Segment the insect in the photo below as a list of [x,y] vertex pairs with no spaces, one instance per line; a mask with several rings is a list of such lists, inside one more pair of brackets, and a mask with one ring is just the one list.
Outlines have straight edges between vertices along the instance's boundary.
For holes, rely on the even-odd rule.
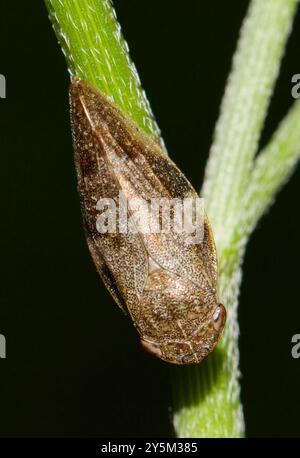
[[[140,335],[142,347],[168,363],[182,364],[199,363],[212,351],[218,340],[226,321],[226,309],[218,301],[216,289],[217,277],[217,258],[213,236],[206,214],[204,218],[203,239],[201,243],[186,243],[186,235],[169,230],[158,232],[141,231],[141,226],[132,218],[138,198],[148,203],[154,198],[177,199],[196,198],[197,194],[186,178],[164,152],[157,142],[147,135],[104,95],[83,80],[74,77],[70,89],[71,119],[78,187],[88,247],[102,279],[116,302],[124,312],[130,316]],[[102,232],[97,229],[99,218],[99,199],[109,199],[114,203],[119,202],[120,190],[129,202],[126,212],[132,230],[124,231],[116,224],[113,231]],[[120,208],[117,212],[117,220],[120,216]]]

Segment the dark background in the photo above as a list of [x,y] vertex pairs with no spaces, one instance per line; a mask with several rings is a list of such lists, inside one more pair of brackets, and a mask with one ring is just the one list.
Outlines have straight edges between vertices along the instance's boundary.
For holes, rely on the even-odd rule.
[[[1,269],[0,332],[7,337],[7,360],[0,360],[0,435],[69,436],[167,436],[172,434],[168,409],[171,403],[168,366],[144,353],[139,346],[136,332],[114,303],[100,281],[89,255],[83,233],[74,171],[67,98],[68,76],[64,59],[58,45],[42,1],[10,2],[1,0],[0,21],[0,72],[7,78],[7,99],[0,100],[1,192]],[[241,22],[247,7],[248,1],[208,2],[188,0],[184,3],[173,0],[156,1],[118,0],[115,5],[121,25],[170,154],[198,190],[201,182],[219,106]],[[291,336],[300,332],[299,275],[299,169],[278,198],[273,210],[263,219],[252,238],[247,250],[240,304],[242,394],[248,436],[299,436],[300,361],[291,358]],[[264,144],[291,103],[291,75],[300,72],[299,48],[300,18],[298,14],[262,140]]]

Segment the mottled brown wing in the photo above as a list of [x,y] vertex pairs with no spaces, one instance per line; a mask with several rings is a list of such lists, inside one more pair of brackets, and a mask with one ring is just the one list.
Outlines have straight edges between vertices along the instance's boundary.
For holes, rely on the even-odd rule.
[[[197,197],[196,192],[188,181],[175,165],[162,151],[156,142],[141,132],[137,125],[133,123],[113,104],[102,94],[79,79],[72,85],[82,107],[82,111],[80,115],[80,124],[85,116],[86,130],[90,129],[89,137],[94,143],[91,149],[95,151],[95,162],[98,161],[98,171],[90,182],[99,182],[99,172],[104,178],[113,177],[111,186],[105,188],[102,184],[101,196],[116,195],[116,191],[122,190],[128,199],[139,197],[150,203],[151,198],[159,198],[163,197],[174,198]],[[138,249],[143,249],[143,259],[147,258],[145,251],[145,245],[149,254],[160,266],[181,276],[188,278],[199,286],[207,286],[214,289],[216,281],[216,273],[217,263],[214,243],[207,218],[205,218],[204,240],[201,244],[193,245],[186,245],[185,235],[175,235],[174,233],[142,234],[143,242],[136,237],[132,241],[130,234],[126,237],[119,237],[120,250],[120,260],[124,260],[122,249],[131,247],[135,252],[134,258],[139,258]],[[95,234],[99,246],[103,250],[108,252],[114,245],[113,236],[99,237]],[[78,146],[79,142],[75,140],[75,146],[77,150],[85,150],[87,142],[82,131],[77,137],[82,140],[82,146]],[[122,268],[132,270],[132,265],[125,262]],[[141,273],[141,278],[146,279],[146,268]],[[89,169],[91,153],[85,154],[88,158]],[[142,265],[144,261],[138,261],[133,265]],[[138,281],[140,293],[143,282]],[[83,153],[81,160],[84,166],[85,161]],[[105,246],[109,239],[109,247]],[[84,189],[80,194],[85,195]],[[118,251],[114,246],[114,253]]]
[[115,279],[111,273],[101,254],[98,247],[93,238],[86,234],[88,246],[92,257],[95,264],[98,272],[103,282],[117,304],[122,310],[126,315],[128,312],[127,307],[122,296],[121,295],[116,283]]
[[[204,214],[204,219],[203,238],[201,243],[193,244],[187,244],[187,239],[186,234],[177,234],[173,232],[151,234],[142,234],[143,239],[147,250],[152,259],[157,262],[160,266],[181,276],[188,278],[200,287],[204,287],[208,283],[214,290],[217,280],[217,257],[215,244],[211,228],[206,214]],[[135,147],[130,149],[127,153],[127,164],[131,163],[131,159],[135,151],[137,155],[142,155],[140,161],[143,165],[144,182],[150,182],[148,177],[152,177],[150,184],[152,197],[184,198],[189,197],[197,198],[197,194],[191,184],[177,167],[155,142],[148,141],[147,151],[138,145],[144,142],[143,133],[140,138],[136,133],[136,142]],[[123,167],[122,171],[128,181],[134,175],[133,167]],[[147,195],[142,188],[138,189],[139,184],[143,180],[139,180],[135,186],[144,199],[147,199]]]
[[104,132],[102,138],[95,130],[89,112],[88,102],[78,87],[72,85],[70,91],[72,129],[75,152],[75,160],[82,211],[89,247],[94,261],[100,274],[117,303],[124,309],[126,304],[136,303],[143,290],[147,276],[148,268],[147,255],[139,234],[129,233],[120,234],[117,225],[115,233],[99,234],[96,227],[98,212],[96,206],[100,198],[110,198],[118,206],[119,190],[119,184],[110,165],[104,156],[103,144],[100,140],[105,136]]

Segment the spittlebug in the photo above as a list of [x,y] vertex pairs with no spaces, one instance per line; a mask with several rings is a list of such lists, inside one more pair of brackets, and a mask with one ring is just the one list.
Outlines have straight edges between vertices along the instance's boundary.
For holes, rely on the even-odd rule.
[[[163,151],[157,142],[148,136],[103,94],[79,78],[74,78],[70,88],[71,118],[78,186],[87,241],[93,260],[106,286],[117,303],[131,318],[140,335],[142,347],[167,362],[179,364],[199,363],[212,351],[218,340],[226,321],[226,309],[218,302],[216,289],[217,277],[217,259],[213,235],[206,215],[204,216],[203,237],[201,243],[186,243],[186,236],[170,230],[158,231],[141,231],[141,225],[131,218],[139,198],[148,203],[156,198],[175,199],[197,198],[197,194],[186,178]],[[117,205],[121,191],[129,203],[126,210],[131,230],[124,230],[115,223],[112,231],[99,231],[99,201],[108,199]],[[122,211],[118,208],[116,218],[120,219]]]

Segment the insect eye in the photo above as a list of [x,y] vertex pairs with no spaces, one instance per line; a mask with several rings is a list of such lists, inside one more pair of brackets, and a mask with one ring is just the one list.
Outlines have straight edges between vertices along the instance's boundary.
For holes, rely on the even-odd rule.
[[213,315],[213,325],[216,331],[220,331],[223,327],[225,323],[226,319],[226,311],[225,307],[221,304],[219,304],[215,311]]

